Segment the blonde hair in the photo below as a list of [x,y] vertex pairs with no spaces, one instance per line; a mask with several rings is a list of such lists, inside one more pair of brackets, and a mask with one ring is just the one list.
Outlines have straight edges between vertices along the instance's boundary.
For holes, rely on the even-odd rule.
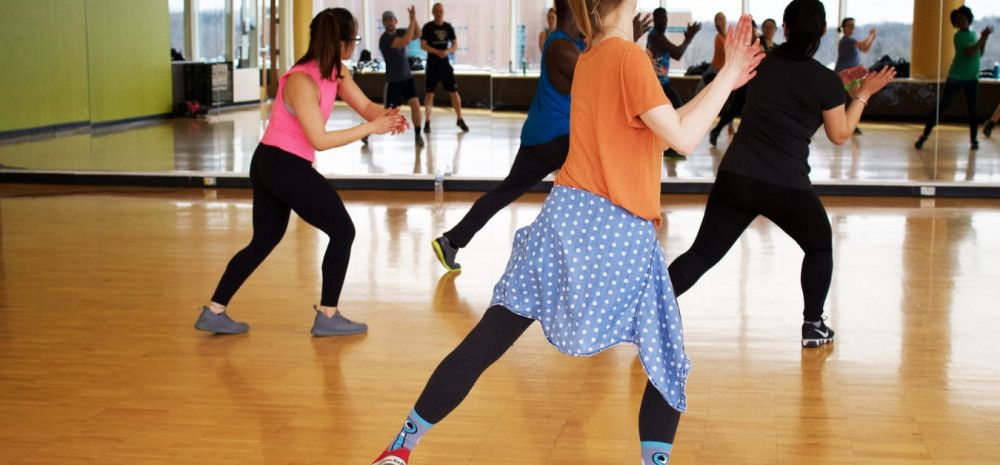
[[605,28],[601,19],[625,0],[570,0],[570,8],[578,28],[588,42],[592,41],[595,36],[603,32]]

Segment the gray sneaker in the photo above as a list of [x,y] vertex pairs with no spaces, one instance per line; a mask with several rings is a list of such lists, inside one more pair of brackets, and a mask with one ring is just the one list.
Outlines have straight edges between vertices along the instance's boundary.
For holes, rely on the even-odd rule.
[[432,246],[438,259],[445,268],[449,271],[456,271],[461,269],[461,265],[455,261],[458,249],[452,245],[447,237],[442,236],[432,241]]
[[249,325],[244,322],[237,322],[233,320],[224,312],[217,314],[212,312],[207,306],[203,307],[200,315],[194,326],[198,330],[219,334],[235,334],[246,333],[249,329]]
[[311,332],[314,336],[333,336],[359,334],[367,332],[367,324],[354,322],[342,316],[339,311],[330,318],[320,311],[318,307],[314,306],[316,314],[313,326]]

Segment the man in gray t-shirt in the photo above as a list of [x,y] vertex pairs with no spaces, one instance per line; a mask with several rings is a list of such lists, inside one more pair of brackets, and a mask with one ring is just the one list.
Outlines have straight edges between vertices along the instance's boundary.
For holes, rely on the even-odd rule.
[[408,10],[409,16],[409,26],[405,31],[396,29],[397,19],[392,11],[385,11],[382,16],[382,20],[385,31],[379,39],[379,47],[386,64],[386,82],[383,102],[386,107],[394,107],[406,104],[410,107],[415,133],[415,141],[417,146],[424,146],[424,141],[421,135],[421,117],[420,106],[415,83],[406,54],[406,46],[417,37],[420,29],[416,19],[415,7],[411,6]]

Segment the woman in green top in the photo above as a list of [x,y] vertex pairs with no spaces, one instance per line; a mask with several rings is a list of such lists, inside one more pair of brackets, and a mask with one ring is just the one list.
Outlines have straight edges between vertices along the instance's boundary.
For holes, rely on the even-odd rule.
[[940,99],[936,110],[931,112],[927,120],[923,133],[915,144],[916,149],[921,149],[937,122],[937,117],[950,103],[960,90],[964,91],[966,98],[970,132],[971,148],[976,151],[979,147],[977,138],[978,132],[977,111],[978,83],[981,57],[988,39],[993,30],[992,26],[987,26],[977,40],[976,32],[969,30],[974,18],[972,11],[966,5],[951,11],[950,18],[952,25],[959,30],[954,34],[954,43],[956,50],[955,56],[950,69],[943,94]]

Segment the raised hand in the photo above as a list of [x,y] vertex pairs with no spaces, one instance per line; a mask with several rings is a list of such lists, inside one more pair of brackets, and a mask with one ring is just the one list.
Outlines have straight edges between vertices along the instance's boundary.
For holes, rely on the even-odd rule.
[[702,28],[701,23],[694,22],[689,24],[688,24],[687,28],[684,34],[687,40],[693,39],[693,38]]
[[632,21],[633,27],[633,41],[638,41],[640,37],[651,29],[652,20],[652,16],[648,13],[640,18],[641,13],[637,13]]
[[736,80],[733,89],[739,88],[756,76],[756,69],[765,55],[759,45],[759,39],[755,38],[754,29],[752,25],[752,16],[743,14],[738,22],[735,29],[730,25],[725,41],[725,51],[726,59],[723,71],[735,74]]
[[983,36],[989,37],[994,31],[993,25],[989,25],[984,28],[984,29],[981,34]]
[[841,80],[844,85],[848,84],[856,80],[864,78],[868,73],[868,69],[863,65],[859,65],[854,67],[843,70],[837,73]]
[[412,5],[407,9],[410,21],[416,21],[416,15],[415,6]]
[[890,82],[896,77],[896,70],[894,67],[886,66],[877,72],[868,74],[862,82],[858,96],[866,100],[884,88]]

